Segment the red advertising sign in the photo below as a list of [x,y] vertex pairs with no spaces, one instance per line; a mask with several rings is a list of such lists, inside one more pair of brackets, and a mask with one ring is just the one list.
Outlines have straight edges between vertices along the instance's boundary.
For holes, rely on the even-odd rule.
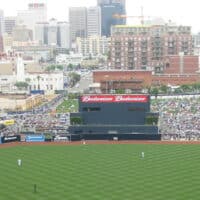
[[83,95],[85,96],[81,96],[81,102],[88,103],[120,103],[124,103],[129,102],[127,103],[141,102],[143,103],[148,102],[148,96],[146,95]]

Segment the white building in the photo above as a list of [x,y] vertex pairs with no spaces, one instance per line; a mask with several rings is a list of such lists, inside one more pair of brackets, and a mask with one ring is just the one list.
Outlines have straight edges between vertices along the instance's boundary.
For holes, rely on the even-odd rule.
[[26,78],[30,79],[29,86],[30,86],[30,90],[44,90],[46,94],[47,93],[51,91],[59,90],[63,90],[64,86],[64,81],[63,72],[48,72],[50,73],[45,72],[43,73],[32,73],[26,74]]
[[47,20],[47,9],[46,4],[42,3],[30,3],[28,6],[28,10],[18,11],[17,18],[17,23],[21,25],[27,25],[25,26],[33,31],[33,34],[34,32],[35,24],[38,22],[46,22]]
[[77,38],[76,43],[77,48],[77,52],[83,55],[84,56],[93,56],[107,54],[109,47],[110,42],[110,38],[108,38],[104,36],[100,37],[101,36],[92,36],[88,38]]
[[46,22],[36,23],[35,28],[35,39],[42,45],[50,45],[57,46],[63,48],[69,49],[70,47],[70,36],[69,27],[69,23],[65,22],[57,22],[57,20],[56,19],[52,19],[48,22]]
[[42,44],[47,44],[47,40],[48,30],[49,23],[47,22],[38,22],[40,23],[36,23],[35,28],[35,40],[39,42],[39,44],[44,45]]
[[19,82],[24,82],[25,80],[25,74],[24,63],[21,57],[18,57],[17,59],[17,63],[16,66],[17,68],[16,72],[17,70],[16,77],[16,81]]
[[101,11],[100,7],[89,7],[87,10],[87,35],[88,37],[96,35],[97,36],[101,36]]
[[69,54],[60,54],[57,56],[56,57],[56,63],[59,64],[63,64],[70,65],[68,64],[77,65],[81,64],[82,60],[83,62],[83,56],[80,54],[74,54],[70,53],[72,54],[67,55]]
[[69,49],[70,47],[70,34],[69,30],[70,32],[69,23],[67,22],[58,22],[58,46],[60,47]]
[[[24,61],[19,57],[18,57],[15,63],[1,62],[0,65],[0,91],[3,92],[11,92],[15,91],[15,93],[17,89],[15,86],[16,82],[27,82],[30,90],[44,90],[45,93],[52,93],[56,90],[63,90],[64,88],[64,77],[63,72],[32,72],[26,72],[25,70]],[[26,64],[28,65],[27,61]]]
[[57,20],[53,18],[53,20],[52,18],[49,22],[48,31],[48,38],[47,42],[48,40],[48,45],[55,45],[53,46],[57,45]]

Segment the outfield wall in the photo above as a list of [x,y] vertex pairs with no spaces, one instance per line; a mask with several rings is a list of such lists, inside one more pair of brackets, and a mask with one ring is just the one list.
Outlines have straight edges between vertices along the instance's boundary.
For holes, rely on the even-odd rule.
[[161,134],[73,134],[67,137],[71,137],[68,139],[72,141],[87,140],[161,140]]

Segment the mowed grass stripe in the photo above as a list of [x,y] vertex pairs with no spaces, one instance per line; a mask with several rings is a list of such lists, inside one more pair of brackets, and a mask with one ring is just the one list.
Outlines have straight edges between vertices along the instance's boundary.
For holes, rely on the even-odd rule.
[[[69,199],[73,200],[114,199],[118,200],[147,199],[157,200],[162,199],[198,199],[200,192],[198,184],[200,180],[200,176],[198,172],[200,168],[200,145],[122,145],[118,144],[116,145],[91,145],[69,146],[19,146],[0,150],[1,164],[0,163],[1,180],[0,185],[1,199],[23,200],[28,199],[32,200],[39,199],[44,200]],[[22,158],[22,167],[17,167],[17,159]],[[34,194],[33,185],[37,183],[37,193]],[[145,152],[145,157],[141,158],[141,151]]]

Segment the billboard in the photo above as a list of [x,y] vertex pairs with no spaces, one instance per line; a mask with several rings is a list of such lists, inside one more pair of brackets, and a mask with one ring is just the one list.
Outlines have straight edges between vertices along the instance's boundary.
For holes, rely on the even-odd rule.
[[35,94],[40,94],[44,95],[44,90],[31,90],[30,93],[34,95]]
[[1,138],[1,142],[3,143],[7,143],[12,142],[20,141],[21,138],[20,135],[14,135],[10,136],[4,136]]
[[149,96],[147,95],[83,95],[85,96],[81,96],[81,102],[86,103],[140,103],[145,103],[149,101]]
[[26,142],[44,142],[45,140],[45,136],[43,135],[27,135],[26,138]]
[[11,119],[7,120],[2,120],[1,119],[0,124],[4,124],[5,126],[12,125],[16,122],[15,121],[14,119]]

